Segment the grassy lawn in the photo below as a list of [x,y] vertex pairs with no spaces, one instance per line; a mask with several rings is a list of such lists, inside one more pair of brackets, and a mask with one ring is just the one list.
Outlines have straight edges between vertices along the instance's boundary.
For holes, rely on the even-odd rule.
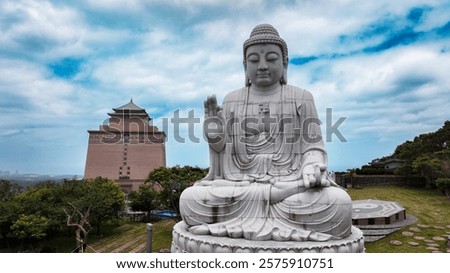
[[[140,228],[145,235],[145,224],[137,222],[122,222],[118,223],[110,223],[102,225],[99,236],[96,234],[96,230],[94,229],[89,232],[87,241],[89,246],[91,246],[95,249],[105,247],[104,242],[110,242],[110,243],[118,241],[120,242],[129,239],[134,233],[134,235],[138,234]],[[40,244],[54,250],[59,253],[63,253],[72,252],[75,247],[75,232],[73,229],[72,231],[55,237],[46,241]],[[90,249],[88,252],[92,252]]]
[[[414,227],[421,229],[421,232],[414,232],[416,236],[424,237],[430,239],[436,236],[441,236],[446,235],[446,232],[450,231],[446,226],[450,225],[450,201],[442,194],[436,190],[396,187],[369,187],[361,189],[349,189],[349,193],[353,200],[370,199],[393,201],[400,203],[406,209],[406,213],[415,216],[418,220],[415,224],[405,227],[381,240],[371,243],[365,243],[366,252],[377,253],[411,253],[415,252],[426,253],[431,251],[426,249],[427,245],[421,240],[417,240],[412,237],[407,237],[402,235],[402,231],[410,231],[409,228]],[[447,251],[446,241],[435,241],[438,245],[439,250],[443,252]],[[390,240],[397,240],[403,243],[401,246],[395,246],[390,244]],[[410,246],[407,242],[415,241],[419,243],[419,246]],[[428,225],[431,227],[423,228],[417,225]]]
[[153,229],[153,252],[157,252],[162,249],[168,249],[170,250],[172,239],[172,233],[173,227],[176,223],[175,220],[163,220],[165,221],[158,222],[154,224]]
[[[90,239],[90,244],[96,251],[104,253],[117,252],[122,252],[126,253],[131,252],[145,252],[146,240],[146,224],[139,222],[127,222],[118,227],[110,230],[111,235],[105,235],[103,238],[99,239],[94,238]],[[170,249],[172,237],[172,229],[175,221],[171,219],[168,219],[153,223],[153,252],[158,252],[162,249]]]
[[[120,252],[124,253],[135,252],[144,252],[146,245],[146,223],[138,222],[124,222],[107,224],[102,226],[100,235],[96,235],[95,230],[91,230],[88,236],[88,246],[87,252],[99,252],[103,253]],[[162,249],[170,249],[172,235],[172,228],[175,223],[173,219],[168,219],[153,223],[153,251],[158,252]],[[39,246],[52,250],[52,252],[65,253],[72,252],[75,247],[75,233],[72,231],[67,233],[59,235],[46,241],[40,243]],[[15,252],[16,248],[11,250]]]

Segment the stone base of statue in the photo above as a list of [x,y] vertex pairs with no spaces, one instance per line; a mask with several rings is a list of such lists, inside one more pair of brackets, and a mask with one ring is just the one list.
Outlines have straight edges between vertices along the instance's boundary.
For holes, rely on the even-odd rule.
[[187,230],[187,225],[182,221],[175,225],[173,231],[173,237],[171,249],[171,253],[361,253],[365,251],[363,234],[361,230],[353,226],[351,235],[346,238],[339,240],[333,240],[322,242],[307,241],[303,242],[285,241],[254,241],[243,239],[239,239],[224,237],[219,237],[207,235],[197,235],[193,234]]

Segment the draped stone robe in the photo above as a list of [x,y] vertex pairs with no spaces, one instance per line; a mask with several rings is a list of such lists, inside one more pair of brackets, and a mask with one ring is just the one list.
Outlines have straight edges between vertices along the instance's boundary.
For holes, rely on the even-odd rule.
[[180,210],[183,219],[189,227],[190,231],[196,234],[207,234],[254,240],[303,241],[307,240],[322,241],[347,237],[351,229],[351,200],[347,193],[333,182],[331,187],[300,188],[280,202],[271,202],[271,192],[288,183],[302,184],[302,171],[304,166],[318,161],[326,164],[326,156],[320,130],[320,124],[311,92],[285,84],[281,89],[263,93],[252,92],[249,88],[243,88],[226,95],[222,106],[227,122],[225,130],[225,147],[219,154],[211,150],[211,163],[210,172],[204,181],[200,181],[183,192],[180,201]]

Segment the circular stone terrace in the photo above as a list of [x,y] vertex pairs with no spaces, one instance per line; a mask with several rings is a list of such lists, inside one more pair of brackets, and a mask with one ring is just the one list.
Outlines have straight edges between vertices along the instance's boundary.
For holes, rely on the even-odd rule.
[[404,208],[399,204],[395,202],[388,201],[372,200],[356,200],[352,202],[353,206],[352,218],[354,225],[387,225],[392,224],[396,222],[401,221],[406,219],[406,212]]
[[352,201],[353,206],[352,217],[353,224],[363,231],[366,242],[372,242],[380,239],[398,230],[402,227],[413,224],[416,220],[415,217],[406,214],[406,210],[399,204],[391,201],[373,200],[356,200]]

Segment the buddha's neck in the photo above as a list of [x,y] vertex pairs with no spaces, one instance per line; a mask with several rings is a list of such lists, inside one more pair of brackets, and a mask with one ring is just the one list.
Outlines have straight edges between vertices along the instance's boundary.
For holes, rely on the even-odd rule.
[[250,86],[250,93],[261,96],[267,96],[272,95],[276,93],[281,91],[281,84],[277,84],[279,85],[275,85],[265,88],[263,88],[257,87],[253,85]]

